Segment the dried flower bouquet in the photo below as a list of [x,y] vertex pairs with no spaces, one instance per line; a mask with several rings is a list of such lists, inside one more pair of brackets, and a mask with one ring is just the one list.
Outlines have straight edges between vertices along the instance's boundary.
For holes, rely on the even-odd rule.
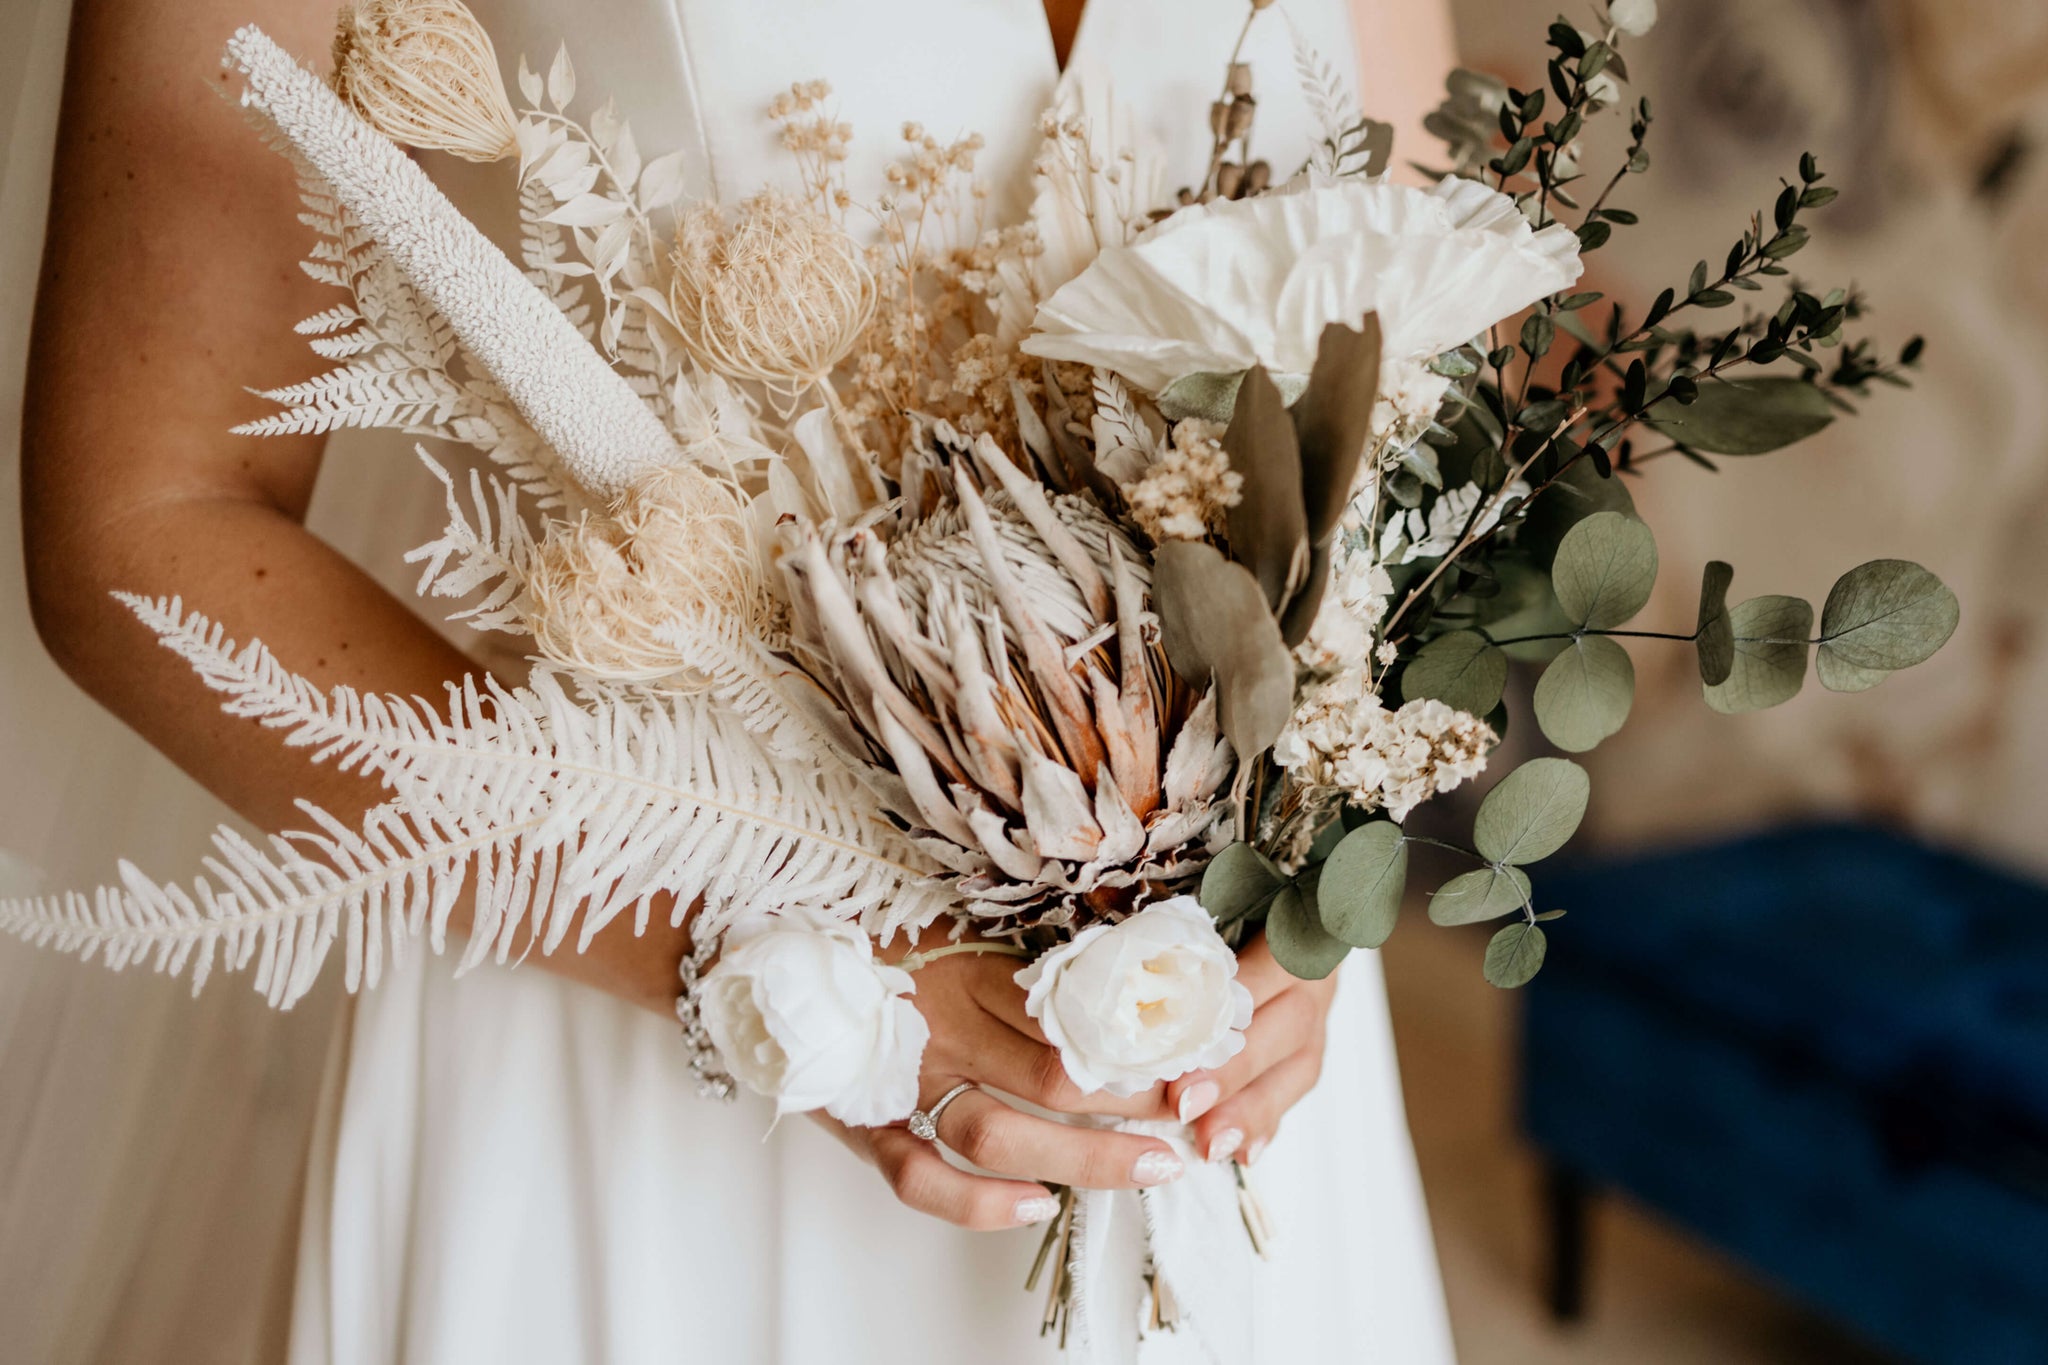
[[[1634,668],[1617,635],[1691,641],[1709,705],[1732,713],[1797,693],[1813,653],[1823,685],[1853,692],[1930,656],[1955,627],[1956,599],[1919,566],[1881,559],[1844,574],[1820,612],[1790,596],[1728,604],[1729,567],[1710,563],[1691,630],[1630,631],[1659,567],[1622,479],[1665,453],[1703,464],[1789,446],[1904,369],[1848,335],[1862,300],[1789,283],[1808,213],[1834,196],[1811,159],[1728,251],[1634,316],[1577,286],[1583,257],[1636,219],[1609,200],[1647,164],[1648,102],[1625,103],[1619,42],[1655,20],[1648,0],[1614,0],[1591,31],[1551,26],[1548,90],[1521,91],[1460,71],[1431,123],[1450,160],[1426,190],[1388,179],[1389,129],[1359,115],[1324,62],[1297,54],[1324,136],[1290,175],[1253,156],[1252,71],[1233,60],[1209,117],[1213,154],[1177,197],[1116,110],[1048,111],[1029,220],[990,225],[972,175],[978,138],[943,143],[913,124],[881,198],[858,196],[841,173],[850,139],[821,82],[797,83],[770,108],[803,190],[683,206],[681,154],[646,159],[610,102],[579,119],[566,51],[541,75],[519,63],[515,109],[487,34],[454,0],[362,0],[343,13],[330,88],[251,28],[228,45],[250,110],[301,168],[314,274],[347,297],[299,328],[336,368],[285,390],[254,434],[382,425],[483,450],[498,472],[442,480],[448,526],[410,557],[471,626],[530,637],[537,667],[518,685],[481,677],[434,707],[309,683],[176,600],[128,603],[241,714],[385,784],[392,799],[354,826],[307,806],[307,829],[254,844],[226,829],[194,883],[157,885],[124,863],[119,887],[0,905],[0,927],[40,943],[173,971],[249,965],[273,1004],[292,1004],[340,940],[352,989],[423,932],[437,945],[465,886],[477,907],[462,966],[588,940],[621,915],[694,914],[683,1012],[707,1086],[877,1124],[912,1110],[924,1033],[904,970],[875,951],[940,921],[1034,959],[1019,976],[1077,1083],[1134,1091],[1233,1055],[1250,1012],[1231,947],[1257,931],[1295,974],[1319,977],[1390,934],[1406,890],[1409,813],[1482,772],[1503,728],[1510,659],[1540,664],[1533,715],[1556,749],[1591,750],[1627,718]],[[1564,845],[1587,806],[1586,773],[1566,757],[1539,757],[1497,781],[1478,808],[1465,871],[1429,897],[1438,924],[1506,919],[1485,959],[1495,985],[1528,981],[1547,947],[1526,867]],[[459,215],[399,145],[517,163],[522,270]],[[1148,1317],[1170,1326],[1209,1275],[1158,1190]],[[1066,1316],[1089,1266],[1081,1195],[1053,1228],[1048,1325],[1111,1341]],[[1588,119],[1625,116],[1632,143],[1609,180],[1579,169]],[[1782,300],[1715,329],[1694,321],[1782,283]],[[1135,972],[1177,1008],[1125,1021]]]

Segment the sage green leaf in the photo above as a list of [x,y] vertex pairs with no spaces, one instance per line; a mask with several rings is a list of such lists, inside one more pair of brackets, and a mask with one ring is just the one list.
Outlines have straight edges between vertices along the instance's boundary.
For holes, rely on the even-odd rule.
[[1905,560],[1870,561],[1843,574],[1831,590],[1822,610],[1820,656],[1860,670],[1894,670],[1916,665],[1935,653],[1951,636],[1960,618],[1957,597],[1931,571]]
[[1527,984],[1540,970],[1547,951],[1547,940],[1544,931],[1535,924],[1524,922],[1505,927],[1496,933],[1489,942],[1484,959],[1483,974],[1488,983],[1503,989],[1513,989]]
[[1407,665],[1400,680],[1403,700],[1434,698],[1454,708],[1476,716],[1485,716],[1500,702],[1508,672],[1508,656],[1477,632],[1460,630],[1430,641]]
[[1408,862],[1407,848],[1399,827],[1388,820],[1377,820],[1349,833],[1324,862],[1315,895],[1322,925],[1329,934],[1356,948],[1379,948],[1394,930],[1405,890]]
[[1703,685],[1712,686],[1724,683],[1732,670],[1734,657],[1734,632],[1726,600],[1733,573],[1732,566],[1723,561],[1709,561],[1703,575],[1695,642]]
[[1244,378],[1244,372],[1228,373],[1197,373],[1184,376],[1174,381],[1158,395],[1157,404],[1163,416],[1174,421],[1195,418],[1221,423],[1229,423],[1238,389]]
[[1327,591],[1331,574],[1332,551],[1329,543],[1312,547],[1306,583],[1290,599],[1280,617],[1280,623],[1283,639],[1290,649],[1300,645],[1307,637]]
[[1591,788],[1588,776],[1580,766],[1568,759],[1545,757],[1529,761],[1506,776],[1485,796],[1475,819],[1474,838],[1477,851],[1491,862],[1520,865],[1538,861],[1561,848],[1577,829],[1585,813]]
[[1534,690],[1533,705],[1540,729],[1552,743],[1569,752],[1587,752],[1622,728],[1630,712],[1635,689],[1635,671],[1629,654],[1611,638],[1589,634],[1575,639],[1547,665]]
[[1681,407],[1672,402],[1661,403],[1646,423],[1664,435],[1693,449],[1723,455],[1757,455],[1774,451],[1814,435],[1831,423],[1836,414],[1819,386],[1790,376],[1768,376],[1753,379],[1702,384],[1695,402]]
[[1321,546],[1334,534],[1351,495],[1359,463],[1369,438],[1371,415],[1377,398],[1383,337],[1377,314],[1367,313],[1358,329],[1334,321],[1323,328],[1308,385],[1291,414],[1299,434],[1302,488],[1310,543]]
[[1227,846],[1213,858],[1204,872],[1197,899],[1220,925],[1226,925],[1246,916],[1268,901],[1288,881],[1276,865],[1249,844],[1239,841]]
[[1563,536],[1552,564],[1552,583],[1558,602],[1572,622],[1591,629],[1612,629],[1620,626],[1637,614],[1647,602],[1656,581],[1658,558],[1654,538],[1647,525],[1631,517],[1612,511],[1595,513],[1578,522]]
[[1428,912],[1432,922],[1445,927],[1484,922],[1527,906],[1531,885],[1528,876],[1516,867],[1493,865],[1458,874],[1432,894]]
[[1723,714],[1737,714],[1768,708],[1789,700],[1801,690],[1805,676],[1813,614],[1811,604],[1797,597],[1771,595],[1750,599],[1737,605],[1730,613],[1735,655],[1726,681],[1703,688],[1707,704]]
[[[1497,560],[1494,566],[1501,591],[1491,598],[1464,598],[1476,608],[1477,620],[1494,639],[1520,642],[1499,646],[1511,661],[1545,664],[1566,644],[1563,637],[1575,624],[1566,618],[1554,595],[1547,572],[1517,558]],[[1559,636],[1552,639],[1524,639],[1531,636]]]
[[1299,886],[1288,884],[1271,901],[1265,927],[1269,947],[1282,967],[1297,978],[1316,980],[1326,978],[1350,952],[1350,946],[1326,932]]
[[1244,567],[1230,562],[1205,542],[1172,541],[1157,547],[1154,563],[1154,608],[1160,620],[1162,642],[1175,672],[1195,686],[1216,682],[1220,726],[1242,762],[1265,752],[1284,727],[1293,710],[1294,664],[1258,583]]
[[1843,693],[1860,692],[1876,686],[1896,670],[1862,668],[1842,661],[1837,655],[1823,647],[1815,652],[1815,674],[1823,686],[1832,691]]
[[1237,395],[1235,410],[1222,442],[1232,470],[1242,477],[1241,497],[1226,513],[1232,558],[1252,571],[1274,612],[1279,612],[1306,581],[1310,565],[1310,544],[1303,500],[1302,461],[1294,423],[1265,369],[1255,367],[1247,373]]
[[1621,477],[1602,477],[1590,459],[1581,459],[1564,470],[1548,490],[1534,500],[1516,537],[1516,545],[1527,550],[1535,564],[1549,566],[1564,535],[1579,522],[1597,512],[1612,511],[1634,516],[1634,501]]

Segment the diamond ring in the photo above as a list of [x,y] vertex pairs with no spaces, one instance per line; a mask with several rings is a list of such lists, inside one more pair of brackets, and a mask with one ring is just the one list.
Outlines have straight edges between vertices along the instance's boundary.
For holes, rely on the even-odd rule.
[[938,1142],[937,1123],[944,1110],[964,1092],[976,1088],[972,1082],[961,1082],[947,1091],[927,1110],[917,1110],[910,1115],[906,1125],[913,1136],[929,1142]]

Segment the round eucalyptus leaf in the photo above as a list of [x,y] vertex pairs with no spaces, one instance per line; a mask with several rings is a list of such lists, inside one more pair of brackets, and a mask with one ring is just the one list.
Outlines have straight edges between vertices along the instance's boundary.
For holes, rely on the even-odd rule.
[[[1557,604],[1547,573],[1518,557],[1498,559],[1493,565],[1501,591],[1490,598],[1467,597],[1459,600],[1474,607],[1476,621],[1495,639],[1516,640],[1526,636],[1561,635],[1574,627]],[[1511,661],[1544,664],[1562,648],[1562,639],[1536,639],[1500,647]],[[1554,488],[1537,506],[1557,492]]]
[[1197,899],[1220,925],[1232,923],[1250,913],[1274,894],[1287,881],[1275,865],[1247,842],[1234,842],[1218,853],[1204,870]]
[[1381,947],[1395,927],[1406,886],[1408,853],[1400,828],[1389,820],[1377,820],[1349,833],[1325,861],[1316,890],[1317,908],[1323,928],[1332,936],[1352,946],[1369,949]]
[[1546,667],[1534,690],[1533,705],[1540,729],[1552,743],[1569,752],[1586,752],[1621,729],[1631,711],[1635,687],[1635,671],[1629,654],[1612,639],[1597,634],[1577,638]]
[[1723,561],[1709,561],[1703,574],[1695,641],[1703,685],[1714,686],[1726,681],[1733,667],[1734,651],[1734,632],[1727,605],[1727,593],[1732,581],[1733,567]]
[[1403,700],[1436,699],[1455,709],[1483,717],[1500,702],[1508,674],[1508,658],[1485,637],[1474,631],[1460,630],[1430,641],[1407,665],[1401,677]]
[[1573,623],[1592,629],[1613,629],[1634,617],[1648,601],[1657,577],[1658,558],[1653,534],[1643,522],[1618,512],[1598,512],[1578,522],[1562,538],[1552,565],[1552,584],[1559,604]]
[[1540,860],[1561,848],[1577,829],[1584,816],[1590,793],[1590,781],[1584,770],[1569,759],[1547,757],[1531,760],[1507,775],[1485,797],[1475,818],[1474,839],[1478,852],[1493,863],[1522,865]]
[[1605,510],[1633,515],[1636,507],[1625,483],[1620,477],[1602,477],[1590,459],[1582,459],[1566,468],[1543,495],[1535,499],[1515,537],[1517,546],[1528,551],[1534,563],[1544,567],[1552,563],[1558,545],[1570,528],[1586,517]]
[[1298,886],[1289,883],[1273,898],[1266,922],[1268,944],[1280,966],[1298,978],[1316,980],[1325,978],[1339,965],[1350,950],[1350,946],[1326,932]]
[[1768,376],[1746,380],[1708,383],[1700,386],[1697,398],[1689,405],[1663,404],[1645,421],[1658,432],[1690,448],[1710,453],[1742,456],[1768,453],[1810,437],[1831,423],[1836,414],[1819,386],[1790,376]]
[[1712,708],[1724,714],[1736,714],[1768,708],[1785,702],[1802,690],[1814,613],[1810,604],[1801,598],[1774,595],[1752,598],[1735,606],[1729,616],[1735,643],[1730,674],[1723,683],[1704,687],[1705,699]]
[[1158,397],[1158,405],[1163,416],[1175,421],[1192,418],[1227,424],[1232,415],[1238,390],[1244,380],[1245,371],[1227,373],[1193,373],[1174,380]]
[[1821,611],[1820,653],[1860,670],[1895,670],[1919,664],[1945,644],[1959,621],[1957,597],[1933,574],[1917,564],[1901,560],[1875,560],[1852,569],[1836,582]]
[[1526,907],[1531,888],[1530,880],[1520,869],[1510,866],[1493,865],[1462,873],[1449,880],[1432,894],[1428,913],[1432,922],[1445,927],[1483,922]]
[[1815,671],[1817,679],[1829,690],[1842,693],[1860,692],[1874,687],[1891,675],[1894,670],[1862,668],[1842,661],[1839,657],[1824,647],[1815,652]]
[[1540,927],[1532,923],[1522,922],[1503,928],[1492,937],[1486,950],[1483,971],[1486,980],[1496,987],[1511,989],[1526,985],[1541,968],[1547,949],[1546,935]]

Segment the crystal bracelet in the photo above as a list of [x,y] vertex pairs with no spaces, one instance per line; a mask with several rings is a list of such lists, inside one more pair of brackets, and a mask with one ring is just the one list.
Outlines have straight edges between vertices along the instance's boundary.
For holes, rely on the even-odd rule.
[[675,1012],[688,1053],[688,1065],[695,1076],[700,1097],[731,1101],[737,1094],[737,1084],[722,1062],[702,1019],[698,991],[702,973],[716,954],[719,935],[707,934],[682,958],[678,970],[681,987],[675,1003]]

